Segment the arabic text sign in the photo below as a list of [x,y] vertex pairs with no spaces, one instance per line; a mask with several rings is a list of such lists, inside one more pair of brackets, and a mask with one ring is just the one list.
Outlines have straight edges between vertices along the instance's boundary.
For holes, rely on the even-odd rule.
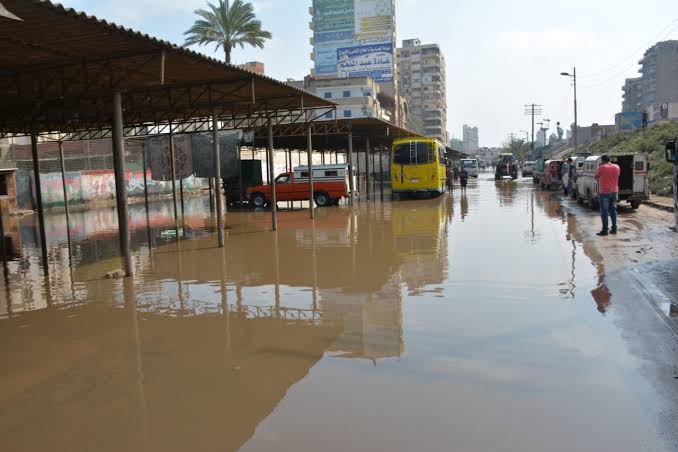
[[389,82],[393,81],[393,45],[390,43],[340,48],[337,50],[338,72],[338,77],[341,78],[369,76],[378,82]]
[[351,32],[355,29],[354,0],[314,0],[314,29],[316,33],[337,31],[350,30]]
[[363,44],[365,44],[364,40],[369,40],[375,42],[391,42],[393,29],[393,13],[391,0],[356,0],[355,5],[355,31],[357,39],[363,40]]

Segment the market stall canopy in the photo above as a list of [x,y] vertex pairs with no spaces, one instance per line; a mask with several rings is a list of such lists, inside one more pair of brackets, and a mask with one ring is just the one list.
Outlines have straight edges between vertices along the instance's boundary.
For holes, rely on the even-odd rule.
[[[343,151],[347,150],[347,135],[353,132],[354,146],[355,151],[365,152],[363,148],[358,149],[357,146],[364,146],[368,137],[372,148],[390,146],[395,139],[421,137],[423,136],[377,118],[358,118],[354,119],[320,120],[310,124],[313,136],[312,140],[314,150]],[[273,131],[276,147],[280,149],[307,149],[307,130],[308,124],[295,123],[293,124],[282,124],[274,126]],[[260,147],[266,147],[267,131],[265,126],[255,130],[255,146]]]
[[11,20],[0,14],[0,135],[58,131],[62,132],[111,127],[113,112],[112,94],[119,90],[123,95],[124,119],[126,125],[152,124],[211,116],[214,109],[224,118],[263,116],[290,110],[332,109],[335,104],[274,79],[232,66],[181,47],[47,1],[37,0],[3,0],[6,9],[23,20]]

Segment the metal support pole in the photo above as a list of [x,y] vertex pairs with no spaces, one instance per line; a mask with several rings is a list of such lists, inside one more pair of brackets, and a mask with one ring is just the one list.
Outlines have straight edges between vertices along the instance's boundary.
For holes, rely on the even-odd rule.
[[179,181],[180,203],[181,210],[182,226],[185,235],[185,229],[186,225],[185,220],[185,208],[184,197],[183,182],[183,178],[180,178]]
[[370,202],[370,176],[369,178],[370,170],[369,160],[370,148],[370,141],[369,137],[370,136],[366,137],[365,158],[365,164],[366,178],[365,182],[366,188],[366,200]]
[[39,230],[41,245],[43,269],[45,274],[49,273],[48,262],[48,254],[46,240],[44,213],[42,201],[42,196],[40,180],[40,172],[37,141],[37,134],[34,132],[31,133],[31,143],[33,163],[36,198],[39,226]]
[[[678,233],[678,162],[675,161],[673,171],[673,184],[674,206],[674,230]],[[676,145],[678,145],[678,138],[676,141]]]
[[69,258],[72,252],[72,247],[70,233],[70,215],[68,203],[67,186],[66,182],[65,169],[65,162],[64,155],[63,140],[58,142],[60,161],[60,167],[61,171],[62,185],[64,204],[66,219],[66,223],[67,241],[69,252]]
[[210,209],[210,213],[214,213],[214,208],[213,187],[213,178],[209,176],[208,181],[209,202]]
[[574,95],[574,117],[575,127],[573,137],[574,140],[575,156],[578,152],[578,118],[577,95],[577,83],[576,66],[573,70]]
[[375,157],[376,153],[372,151],[371,155],[372,173],[371,171],[372,177],[372,192],[376,200],[376,168]]
[[113,95],[113,120],[112,137],[117,206],[121,254],[123,259],[125,276],[132,276],[132,268],[130,242],[129,222],[127,196],[127,186],[125,178],[124,144],[123,123],[121,92],[115,91]]
[[144,189],[144,193],[145,207],[147,214],[149,210],[148,188],[147,173],[147,157],[146,142],[144,141],[142,145],[142,167],[143,173]]
[[237,147],[237,156],[238,166],[239,180],[238,178],[239,186],[239,200],[241,207],[244,201],[244,183],[242,169],[242,162],[241,147],[239,144]]
[[170,121],[169,130],[169,148],[170,156],[171,178],[173,201],[174,218],[175,222],[176,241],[179,241],[178,212],[177,202],[176,185],[176,165],[175,150],[173,136],[172,125]]
[[218,132],[219,130],[217,111],[214,109],[212,117],[213,159],[215,174],[214,182],[215,188],[215,199],[217,215],[217,227],[218,247],[224,247],[224,229],[222,207],[222,201],[221,172],[221,168],[219,142]]
[[307,126],[307,157],[308,161],[309,183],[309,206],[310,218],[313,220],[315,216],[314,205],[314,189],[313,168],[312,155],[313,151],[312,142],[312,130],[311,126]]
[[357,181],[356,191],[358,194],[358,201],[360,201],[361,189],[360,159],[359,150],[356,153],[356,183]]
[[[271,122],[269,120],[268,129],[268,158],[269,174],[274,175],[274,165],[273,156],[274,152],[273,137],[273,127]],[[271,187],[271,192],[272,198],[271,202],[272,212],[272,230],[277,232],[277,196],[276,189],[275,178],[276,177],[272,176]]]
[[353,161],[353,136],[351,131],[348,135],[348,163],[349,183],[349,187],[350,193],[349,200],[350,204],[353,204],[354,195],[355,191],[354,183],[353,166],[352,159]]
[[384,181],[383,160],[383,148],[380,148],[379,157],[380,182],[380,196],[382,203],[384,199]]

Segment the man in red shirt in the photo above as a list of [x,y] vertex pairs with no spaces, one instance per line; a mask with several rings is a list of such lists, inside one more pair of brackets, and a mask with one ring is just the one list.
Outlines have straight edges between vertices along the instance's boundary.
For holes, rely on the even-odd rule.
[[[612,164],[609,156],[603,155],[601,158],[601,164],[598,169],[596,175],[598,182],[598,186],[600,211],[602,219],[602,230],[596,235],[603,236],[617,233],[617,209],[618,193],[619,189],[618,185],[620,173],[620,167],[616,164]],[[612,228],[608,229],[608,215],[612,221]]]

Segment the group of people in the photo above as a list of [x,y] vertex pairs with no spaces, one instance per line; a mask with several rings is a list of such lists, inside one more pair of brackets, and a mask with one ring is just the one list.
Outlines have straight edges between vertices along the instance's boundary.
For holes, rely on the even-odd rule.
[[468,183],[469,175],[467,171],[463,168],[459,169],[459,167],[455,166],[448,166],[447,171],[447,180],[448,188],[452,188],[453,181],[459,180],[461,188],[464,192],[466,190]]

